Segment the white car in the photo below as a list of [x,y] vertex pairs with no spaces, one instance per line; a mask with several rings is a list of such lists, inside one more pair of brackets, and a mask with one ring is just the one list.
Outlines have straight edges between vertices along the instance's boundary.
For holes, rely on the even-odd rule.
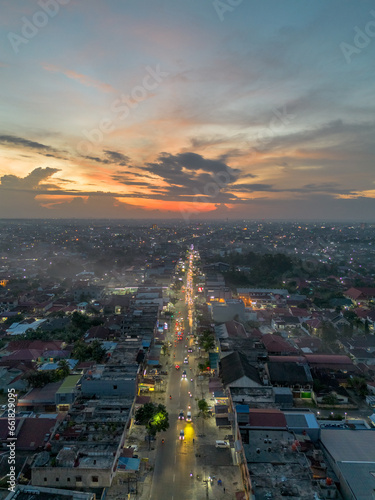
[[186,357],[185,356],[184,363],[184,364],[188,364],[189,362],[188,358]]

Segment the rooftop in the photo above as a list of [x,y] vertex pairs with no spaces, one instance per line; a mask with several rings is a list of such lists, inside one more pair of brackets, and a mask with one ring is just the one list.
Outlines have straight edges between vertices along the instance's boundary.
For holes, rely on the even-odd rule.
[[60,387],[59,388],[56,392],[57,393],[63,393],[72,392],[75,390],[76,386],[80,379],[81,379],[82,375],[68,375],[64,380]]

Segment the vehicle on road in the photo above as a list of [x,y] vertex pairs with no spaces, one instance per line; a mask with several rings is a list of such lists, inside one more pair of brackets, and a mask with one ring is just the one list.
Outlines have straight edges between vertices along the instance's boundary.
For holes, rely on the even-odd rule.
[[193,351],[193,350],[190,346],[188,349],[188,353],[192,353]]
[[177,363],[175,366],[176,370],[179,370],[180,368],[180,367]]
[[186,420],[187,422],[191,422],[192,420],[191,411],[188,411],[186,416]]
[[179,420],[184,420],[184,411],[182,410],[180,410],[178,417]]
[[181,430],[179,435],[179,439],[182,440],[184,440],[184,436],[185,438],[184,434],[184,430]]
[[186,372],[185,369],[182,373],[182,378],[186,378]]
[[230,446],[228,441],[221,440],[217,440],[216,443],[216,448],[229,448]]
[[188,358],[186,356],[184,359],[184,364],[188,364],[189,362]]

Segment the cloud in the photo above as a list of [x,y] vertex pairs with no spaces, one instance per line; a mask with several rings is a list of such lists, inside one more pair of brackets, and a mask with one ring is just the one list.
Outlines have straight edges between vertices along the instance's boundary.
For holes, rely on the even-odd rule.
[[112,163],[115,163],[121,166],[126,166],[130,160],[131,159],[127,156],[121,153],[114,151],[106,150],[104,151],[107,157],[111,162],[112,159]]
[[273,129],[271,138],[268,133],[262,138],[262,132],[259,133],[258,139],[252,146],[257,150],[264,153],[276,150],[282,148],[297,148],[307,144],[310,148],[317,145],[322,146],[330,143],[333,145],[340,144],[344,144],[348,139],[353,140],[354,136],[359,138],[361,143],[366,141],[366,138],[373,136],[375,129],[375,123],[371,122],[363,123],[345,123],[342,119],[337,119],[308,130],[304,130],[299,132],[286,133],[284,128],[281,127],[279,135],[277,128]]
[[50,178],[54,174],[60,171],[60,169],[48,167],[44,168],[39,167],[35,169],[25,177],[21,178],[14,175],[5,175],[0,178],[1,183],[0,188],[2,190],[8,189],[21,190],[33,190],[38,188],[44,180]]
[[116,164],[120,166],[128,166],[128,162],[131,161],[129,157],[121,153],[115,151],[105,150],[104,153],[104,158],[89,156],[84,156],[83,158],[99,163],[106,164]]
[[251,184],[253,183],[248,183],[244,184],[236,184],[230,187],[231,191],[249,192],[262,191],[274,191],[274,190],[271,185],[267,184],[257,183]]
[[22,148],[31,149],[43,153],[47,156],[54,156],[50,154],[45,154],[48,152],[58,152],[55,148],[33,141],[19,137],[15,136],[5,135],[0,135],[0,144],[11,146],[16,146]]
[[116,91],[111,85],[94,79],[86,75],[78,73],[72,70],[66,70],[50,64],[44,64],[43,67],[46,71],[58,73],[65,75],[67,78],[75,80],[81,83],[82,85],[95,88],[104,92],[114,92]]

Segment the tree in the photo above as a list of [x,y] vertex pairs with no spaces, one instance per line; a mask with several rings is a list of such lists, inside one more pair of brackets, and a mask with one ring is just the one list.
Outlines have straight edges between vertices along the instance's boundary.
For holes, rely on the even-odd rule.
[[333,406],[339,404],[339,401],[336,394],[332,393],[330,393],[322,398],[322,400],[323,404]]
[[215,341],[213,337],[212,337],[208,339],[203,341],[201,344],[201,345],[206,352],[207,352],[214,349],[215,345]]
[[207,370],[207,367],[208,369],[210,365],[209,364],[209,359],[206,359],[208,360],[202,362],[198,364],[198,369],[202,372]]
[[169,427],[169,416],[165,406],[161,404],[157,405],[153,403],[145,403],[142,407],[138,408],[135,414],[135,420],[139,422],[141,425],[145,425],[148,435],[150,444],[150,438],[155,436],[157,432],[166,431]]
[[100,364],[106,352],[104,348],[102,348],[101,344],[98,340],[94,340],[92,343],[88,344],[84,343],[82,340],[78,340],[75,344],[73,350],[72,357],[81,361],[93,360]]
[[141,424],[142,425],[146,425],[153,416],[155,412],[155,405],[152,403],[145,403],[143,406],[139,407],[135,414],[135,420]]
[[359,377],[352,377],[348,379],[348,385],[350,385],[363,399],[367,394],[368,393],[367,384],[365,378]]
[[354,311],[350,310],[345,310],[343,314],[344,318],[348,320],[349,321],[353,321],[358,317]]
[[73,326],[74,327],[82,333],[84,333],[89,329],[92,324],[90,320],[87,316],[80,313],[76,311],[74,311],[71,317],[71,322]]
[[208,404],[206,400],[204,399],[202,399],[198,401],[198,408],[200,412],[203,416],[204,417],[206,417],[208,413]]
[[161,348],[161,354],[165,355],[166,356],[170,354],[169,346],[167,342],[164,342]]
[[212,350],[215,346],[215,340],[213,332],[209,330],[204,330],[206,331],[203,331],[200,337],[200,344],[202,348],[206,351]]
[[58,362],[57,374],[59,378],[60,379],[65,378],[70,372],[70,366],[67,360],[63,359]]
[[322,340],[329,343],[330,342],[334,342],[337,338],[338,333],[334,326],[329,322],[325,320],[322,324]]
[[155,409],[154,414],[146,426],[146,427],[150,436],[155,436],[157,432],[166,431],[169,427],[169,416],[165,406],[160,403]]

